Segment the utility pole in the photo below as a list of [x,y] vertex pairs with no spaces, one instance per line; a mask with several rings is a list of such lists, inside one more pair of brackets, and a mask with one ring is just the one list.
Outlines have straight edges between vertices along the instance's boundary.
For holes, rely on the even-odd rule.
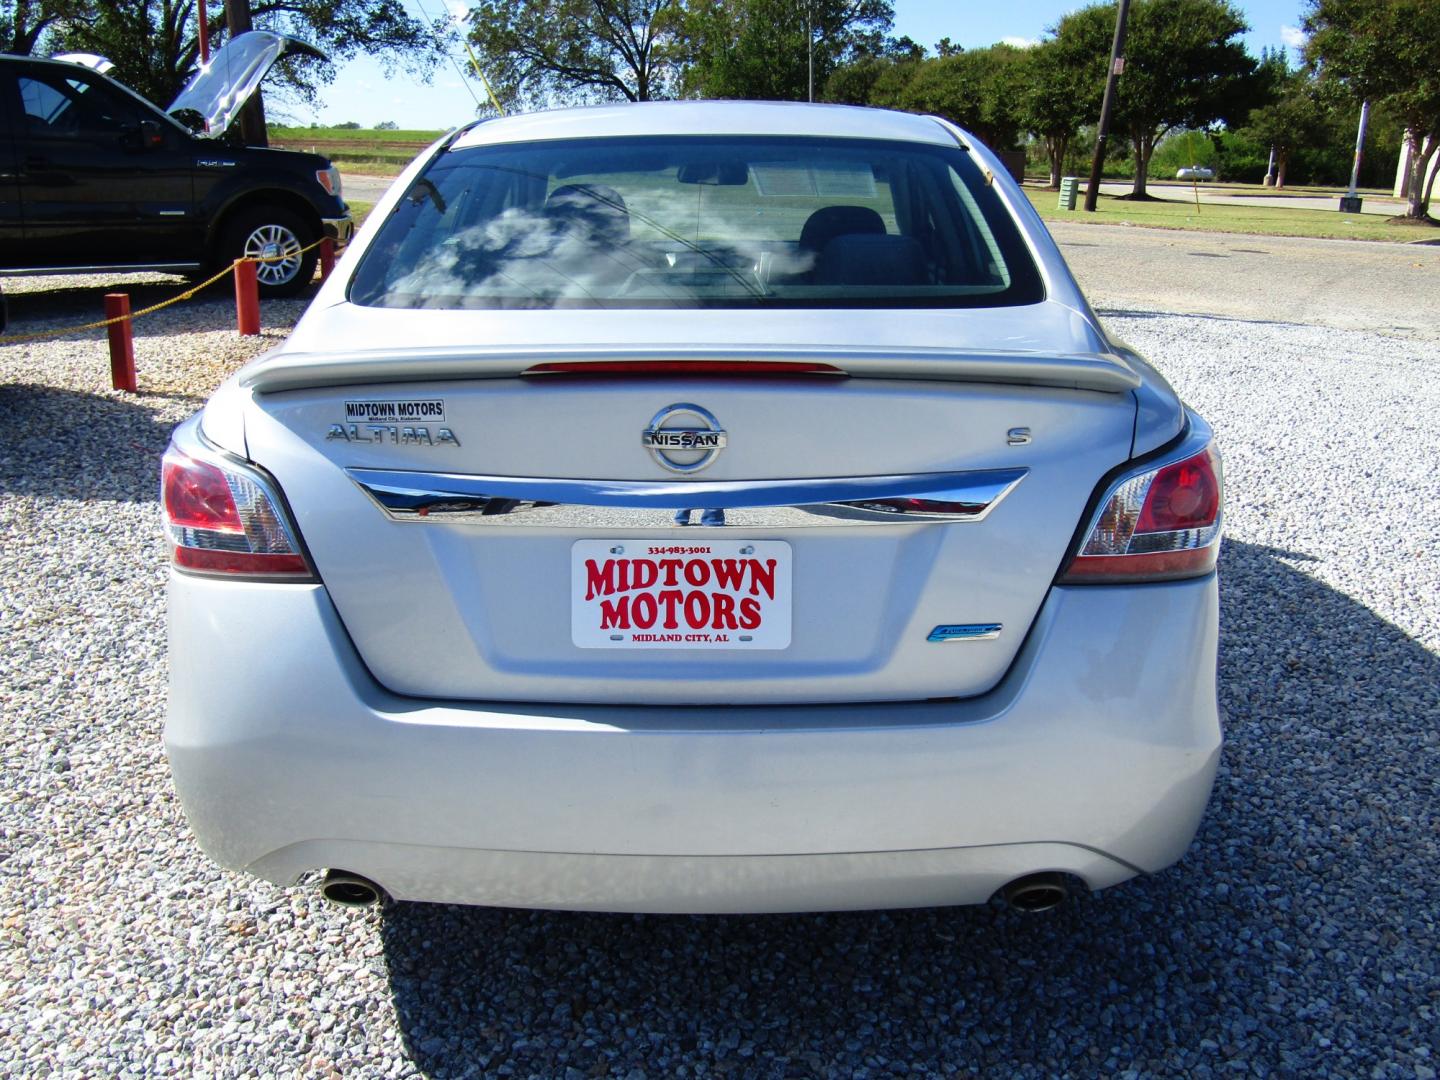
[[[240,118],[241,137],[246,145],[261,147],[269,146],[261,93],[258,88],[242,110]],[[227,32],[230,40],[239,34],[252,29],[250,0],[224,0]]]
[[807,101],[814,102],[813,32],[811,0],[806,0],[807,67],[808,84]]
[[1097,132],[1096,144],[1084,206],[1085,211],[1095,213],[1117,81],[1124,67],[1123,51],[1130,0],[1119,0],[1115,32]]

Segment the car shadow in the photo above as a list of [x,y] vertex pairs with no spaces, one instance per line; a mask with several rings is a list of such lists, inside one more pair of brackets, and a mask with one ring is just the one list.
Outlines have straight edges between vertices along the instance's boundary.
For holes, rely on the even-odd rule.
[[1227,715],[1227,747],[1211,805],[1195,845],[1177,866],[1036,916],[987,907],[783,916],[622,916],[400,904],[383,913],[381,934],[396,1015],[414,1065],[427,1076],[674,1075],[678,1064],[704,1060],[712,1073],[768,1077],[889,1073],[898,1062],[922,1076],[960,1071],[992,1075],[1170,1073],[1239,1066],[1301,1076],[1305,1061],[1367,1076],[1377,1048],[1429,1045],[1436,987],[1435,789],[1440,660],[1400,630],[1298,567],[1317,568],[1310,555],[1227,542],[1222,560],[1221,700]]
[[[66,499],[102,499],[131,502],[155,501],[158,497],[160,461],[175,424],[157,420],[152,409],[127,397],[110,397],[33,384],[0,385],[0,417],[4,417],[5,431],[0,440],[0,492]],[[72,433],[86,428],[88,438],[74,439]],[[164,395],[171,400],[187,400],[179,395]],[[204,399],[191,399],[198,410]],[[103,456],[96,456],[96,447],[103,447]],[[150,400],[162,395],[146,394]]]

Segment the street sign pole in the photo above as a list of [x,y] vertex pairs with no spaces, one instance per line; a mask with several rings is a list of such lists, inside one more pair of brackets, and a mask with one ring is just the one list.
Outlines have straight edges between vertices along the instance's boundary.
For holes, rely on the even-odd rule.
[[1349,186],[1347,195],[1340,199],[1339,210],[1343,213],[1361,213],[1362,199],[1356,195],[1364,141],[1368,124],[1369,103],[1366,99],[1362,104]]

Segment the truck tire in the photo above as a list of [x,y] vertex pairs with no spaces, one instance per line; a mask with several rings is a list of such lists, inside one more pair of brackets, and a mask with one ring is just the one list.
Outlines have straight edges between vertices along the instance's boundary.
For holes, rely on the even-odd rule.
[[225,225],[219,250],[226,261],[246,257],[271,259],[256,265],[259,293],[262,298],[294,297],[312,282],[318,255],[317,249],[304,250],[318,239],[314,229],[295,213],[278,206],[259,206],[242,211]]

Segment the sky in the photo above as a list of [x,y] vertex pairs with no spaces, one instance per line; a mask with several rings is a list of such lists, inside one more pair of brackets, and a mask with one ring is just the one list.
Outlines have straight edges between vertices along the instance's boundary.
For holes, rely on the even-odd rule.
[[[456,68],[468,62],[457,46],[454,62],[437,69],[429,84],[400,69],[387,75],[377,60],[363,56],[341,66],[334,81],[323,90],[316,108],[266,101],[271,121],[326,125],[354,121],[367,128],[389,120],[406,129],[438,130],[467,122],[475,116],[475,95],[484,96],[474,78],[462,79]],[[1063,0],[895,0],[895,36],[908,36],[930,49],[945,36],[968,49],[1005,41],[1021,45],[1037,40],[1065,14],[1084,4]],[[1263,48],[1289,47],[1293,52],[1304,41],[1299,28],[1303,0],[1237,0],[1251,27],[1244,41],[1257,58]],[[443,9],[459,14],[468,6],[463,0],[405,0],[416,15],[438,16]]]

